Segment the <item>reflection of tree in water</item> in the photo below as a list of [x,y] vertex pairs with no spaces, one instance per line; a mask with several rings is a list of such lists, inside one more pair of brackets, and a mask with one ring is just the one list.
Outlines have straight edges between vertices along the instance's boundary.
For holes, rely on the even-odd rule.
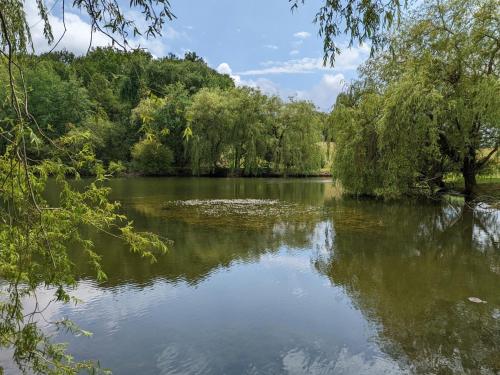
[[[500,257],[499,248],[500,222],[499,213],[454,206],[396,205],[353,202],[343,204],[339,210],[333,210],[333,220],[336,233],[331,255],[316,259],[315,267],[335,284],[343,287],[367,318],[379,325],[380,346],[395,359],[405,362],[418,373],[497,373],[500,369]],[[366,216],[372,230],[360,229],[354,224],[360,222],[359,218],[349,227],[345,212],[351,212],[353,216]],[[472,296],[476,296],[488,302],[487,304],[475,304],[467,300]]]
[[[103,267],[108,276],[108,281],[105,285],[111,286],[130,281],[141,284],[145,284],[157,278],[164,278],[173,282],[182,280],[195,285],[222,267],[228,267],[239,262],[255,262],[264,254],[277,251],[284,245],[294,248],[305,248],[310,246],[310,236],[319,220],[322,211],[318,208],[307,208],[286,204],[286,210],[277,209],[273,211],[266,207],[257,207],[256,210],[261,210],[261,219],[257,221],[259,212],[247,218],[241,216],[240,206],[233,213],[229,207],[219,207],[215,215],[200,213],[197,206],[189,207],[182,206],[166,210],[163,206],[141,205],[133,206],[127,214],[136,224],[174,240],[173,249],[159,258],[157,263],[152,264],[140,259],[124,249],[122,243],[103,235],[94,238],[102,258]],[[85,264],[75,259],[79,269],[84,269],[83,276],[93,274],[90,270],[85,270]]]

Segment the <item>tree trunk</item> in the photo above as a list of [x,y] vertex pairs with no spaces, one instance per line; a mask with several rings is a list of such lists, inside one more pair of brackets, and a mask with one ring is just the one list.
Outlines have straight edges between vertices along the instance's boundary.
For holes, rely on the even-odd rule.
[[468,155],[464,160],[462,171],[464,182],[465,187],[464,192],[467,197],[471,197],[474,195],[476,187],[476,172],[477,174],[475,159],[473,156]]
[[234,165],[234,170],[235,172],[239,172],[240,166],[240,152],[238,148],[235,152]]

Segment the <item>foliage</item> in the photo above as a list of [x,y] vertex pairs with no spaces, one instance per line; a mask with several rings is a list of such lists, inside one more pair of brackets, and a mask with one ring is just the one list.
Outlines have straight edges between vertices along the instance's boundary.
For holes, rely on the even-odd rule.
[[322,126],[320,119],[311,103],[305,102],[292,102],[289,104],[281,106],[273,131],[276,137],[273,143],[274,154],[272,162],[277,170],[282,171],[286,174],[292,174],[307,175],[317,171],[321,168],[321,150],[319,144],[322,140],[321,128]]
[[374,191],[379,194],[391,197],[410,193],[416,184],[426,183],[431,184],[441,177],[439,167],[441,166],[438,146],[439,134],[437,123],[439,119],[439,108],[442,102],[442,96],[418,71],[400,78],[400,80],[389,86],[385,96],[382,111],[382,115],[377,125],[378,145],[378,151],[380,155],[380,170],[383,180],[383,186]]
[[372,194],[376,188],[381,186],[381,173],[377,131],[377,122],[380,117],[382,97],[376,93],[364,93],[356,101],[352,94],[340,94],[336,102],[335,108],[331,115],[330,121],[332,125],[333,137],[336,143],[336,151],[334,156],[333,173],[334,177],[339,179],[347,190],[355,194]]
[[299,102],[283,103],[279,98],[263,96],[259,91],[246,88],[239,88],[228,90],[206,88],[197,93],[187,111],[189,140],[188,146],[193,172],[198,173],[208,170],[211,174],[222,168],[230,168],[234,174],[255,175],[267,172],[285,175],[305,175],[317,172],[321,169],[321,150],[319,144],[323,140],[322,129],[323,124],[322,119],[312,104],[307,102]]
[[[0,145],[0,274],[0,348],[12,350],[15,363],[23,373],[64,374],[76,374],[86,370],[93,372],[100,370],[90,361],[78,362],[66,353],[64,345],[54,343],[39,323],[47,306],[38,304],[37,292],[41,287],[55,291],[51,302],[68,303],[71,299],[68,291],[77,281],[69,249],[79,250],[85,254],[100,281],[106,277],[92,243],[83,234],[88,227],[119,238],[129,245],[133,252],[154,261],[156,252],[163,253],[167,248],[166,242],[154,234],[135,232],[131,224],[118,211],[118,204],[108,200],[109,189],[105,185],[106,179],[102,163],[96,159],[93,150],[99,148],[98,134],[92,134],[92,117],[101,114],[98,107],[93,108],[88,93],[94,94],[108,112],[119,111],[108,77],[100,75],[85,88],[80,85],[77,75],[68,67],[74,60],[70,54],[57,54],[31,58],[27,53],[31,44],[31,37],[26,18],[25,3],[14,0],[0,0],[0,73],[1,83],[0,133],[2,141]],[[89,15],[93,32],[98,30],[108,35],[116,44],[125,45],[128,32],[141,33],[134,21],[127,18],[116,0],[75,0],[71,7],[85,11]],[[131,2],[130,7],[141,11],[145,18],[145,34],[151,36],[158,34],[165,20],[172,17],[167,0],[139,0]],[[50,43],[54,42],[46,2],[35,0],[46,40]],[[94,180],[78,187],[68,176],[74,176],[78,181],[81,169],[91,171],[95,176]],[[57,329],[88,334],[67,320],[47,323]],[[46,200],[46,188],[59,192],[56,200]],[[25,303],[28,299],[36,302],[33,310],[28,310]],[[69,124],[85,125],[78,129],[68,131]]]
[[184,167],[187,163],[183,140],[184,136],[184,132],[187,126],[186,112],[188,107],[191,103],[191,97],[188,91],[181,82],[165,87],[165,97],[159,98],[153,95],[142,100],[137,107],[132,110],[132,121],[140,125],[140,132],[146,136],[153,135],[174,152],[174,156],[175,164],[180,167]]
[[[328,61],[333,65],[336,57],[341,51],[339,44],[335,39],[342,34],[347,34],[350,48],[356,42],[360,43],[367,42],[371,44],[373,52],[384,45],[384,37],[383,32],[399,22],[402,8],[413,1],[403,0],[404,1],[396,0],[382,1],[376,0],[324,0],[313,21],[319,25],[319,33],[323,38],[324,60],[325,65]],[[300,3],[305,3],[305,0],[288,0],[292,5],[292,10],[297,9]]]
[[126,166],[120,161],[114,162],[116,161],[111,161],[108,166],[108,173],[112,176],[118,177],[119,176],[123,175],[126,171]]
[[99,155],[99,159],[107,164],[110,160],[117,159],[125,160],[128,154],[127,150],[123,150],[123,145],[121,141],[125,136],[125,129],[108,120],[97,115],[86,117],[79,125],[68,124],[68,132],[64,136],[82,135],[85,139],[78,147],[83,147],[84,143],[90,146],[95,154]]
[[[217,73],[196,56],[183,59],[173,56],[155,60],[149,54],[139,51],[125,52],[107,48],[97,48],[81,58],[66,52],[48,53],[41,56],[25,56],[24,74],[29,85],[29,100],[31,112],[46,135],[56,143],[73,136],[72,152],[76,152],[84,146],[89,147],[106,168],[111,161],[121,161],[123,165],[133,167],[135,173],[148,174],[152,172],[139,169],[145,164],[132,161],[132,147],[143,139],[152,137],[173,152],[173,161],[168,173],[226,173],[249,176],[268,174],[303,175],[317,173],[324,165],[327,153],[316,144],[325,140],[324,127],[325,115],[320,114],[313,106],[304,102],[286,103],[275,97],[269,97],[257,90],[243,87],[236,88],[229,77]],[[26,149],[33,158],[48,157],[52,154],[49,140],[39,136],[36,142],[29,142]],[[3,117],[13,115],[8,102],[3,101],[4,106],[0,108]],[[8,72],[0,67],[1,82],[8,84]],[[197,71],[196,86],[188,79],[190,70]],[[79,172],[86,175],[93,174],[92,166],[84,166]],[[155,80],[148,78],[148,72],[160,72]]]
[[234,114],[231,110],[231,96],[229,92],[218,89],[213,90],[203,89],[193,98],[193,102],[188,111],[187,116],[192,134],[190,141],[190,152],[194,173],[200,172],[202,166],[208,167],[213,174],[221,160],[223,152],[230,139],[229,135],[231,126],[234,120]]
[[212,87],[229,88],[234,87],[234,82],[229,76],[218,74],[208,67],[202,59],[198,58],[193,58],[188,52],[184,59],[168,57],[160,59],[156,64],[149,65],[146,74],[147,85],[155,95],[163,96],[166,94],[165,89],[171,84],[181,83],[192,95],[204,87]]
[[172,151],[167,147],[161,144],[160,142],[153,138],[147,138],[142,140],[134,145],[132,151],[132,157],[134,169],[138,170],[147,175],[165,175],[170,173],[172,169],[173,155]]
[[57,73],[50,63],[42,61],[38,64],[34,64],[33,68],[25,70],[25,78],[28,85],[28,99],[31,114],[36,118],[39,125],[50,136],[59,135],[65,133],[66,129],[66,125],[71,123],[75,124],[81,122],[84,118],[92,113],[92,109],[91,104],[87,90],[78,84],[75,77],[72,75],[64,79]]
[[[391,36],[391,47],[380,53],[362,69],[363,80],[355,84],[357,95],[350,95],[355,104],[347,107],[342,103],[337,103],[330,120],[336,130],[338,154],[333,170],[351,192],[381,195],[389,197],[412,193],[416,189],[431,192],[443,188],[443,176],[450,171],[463,174],[466,195],[473,195],[476,184],[476,175],[486,168],[498,150],[500,139],[500,32],[498,26],[499,6],[496,0],[447,0],[427,3],[405,21],[401,30]],[[378,109],[362,108],[361,104],[372,99],[374,91],[381,97]],[[369,117],[368,121],[358,120],[360,115]],[[355,168],[349,169],[349,164],[356,160]]]

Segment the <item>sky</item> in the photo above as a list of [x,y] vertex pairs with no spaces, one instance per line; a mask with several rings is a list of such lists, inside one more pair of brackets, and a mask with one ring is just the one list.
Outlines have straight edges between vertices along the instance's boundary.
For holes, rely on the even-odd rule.
[[[323,66],[322,40],[318,35],[318,27],[312,21],[319,5],[317,1],[310,0],[291,13],[289,0],[171,0],[172,9],[177,18],[165,25],[162,36],[155,39],[138,38],[133,42],[147,49],[157,58],[173,53],[182,57],[186,51],[193,51],[204,58],[208,65],[222,73],[229,74],[237,85],[256,87],[267,94],[278,95],[286,99],[290,97],[312,101],[320,110],[329,111],[336,97],[357,74],[356,69],[369,57],[369,45],[357,46],[350,49],[344,48],[333,68]],[[56,49],[67,49],[77,54],[86,54],[90,39],[90,27],[85,15],[66,6],[65,17],[67,32]],[[43,37],[42,26],[32,1],[26,1],[28,22],[31,28],[36,53],[41,53],[49,49]],[[50,16],[55,38],[62,34],[63,26],[59,4],[56,0]],[[102,46],[111,43],[104,35],[93,34],[93,46]],[[140,24],[142,14],[126,11],[132,17]],[[347,45],[346,41],[340,38],[336,41],[341,45]],[[48,5],[54,4],[54,0],[47,0]],[[127,8],[128,0],[123,7]]]

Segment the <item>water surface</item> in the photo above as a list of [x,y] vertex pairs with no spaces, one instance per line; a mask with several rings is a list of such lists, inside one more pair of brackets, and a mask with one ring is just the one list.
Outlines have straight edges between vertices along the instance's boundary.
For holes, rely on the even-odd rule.
[[[70,340],[70,350],[80,359],[99,359],[103,367],[112,369],[115,374],[438,374],[467,373],[495,374],[500,370],[500,214],[487,209],[469,210],[460,203],[389,203],[340,199],[335,185],[327,179],[292,180],[276,179],[137,179],[112,180],[113,198],[122,202],[124,211],[140,230],[153,231],[175,241],[171,251],[153,265],[128,251],[118,240],[98,235],[95,240],[109,278],[105,283],[97,284],[84,258],[75,250],[74,259],[83,279],[74,294],[85,302],[75,306],[54,307],[48,312],[53,318],[68,316],[85,329],[95,333],[91,338],[62,336],[60,340]],[[468,297],[476,297],[488,303],[471,303]]]

